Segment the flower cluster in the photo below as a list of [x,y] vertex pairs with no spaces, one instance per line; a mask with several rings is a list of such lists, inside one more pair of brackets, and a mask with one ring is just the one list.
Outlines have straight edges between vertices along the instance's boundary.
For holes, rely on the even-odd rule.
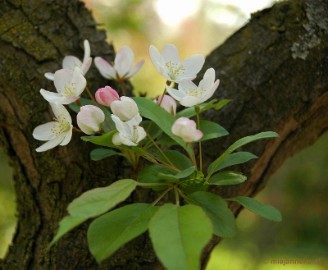
[[[66,145],[71,140],[73,127],[71,117],[67,110],[63,105],[68,105],[74,103],[80,104],[80,98],[83,92],[86,88],[87,82],[85,76],[92,63],[90,44],[86,39],[84,42],[84,55],[82,63],[76,56],[67,56],[63,59],[62,68],[53,73],[49,72],[45,73],[45,77],[53,82],[57,92],[53,92],[43,89],[40,90],[41,95],[49,102],[55,116],[55,121],[50,122],[39,126],[34,129],[33,135],[36,140],[48,141],[36,149],[37,153],[54,148],[58,145]],[[95,96],[90,98],[97,101],[92,104],[81,106],[76,118],[78,126],[83,133],[90,135],[102,132],[102,125],[106,118],[104,111],[98,107],[99,104],[110,108],[112,112],[111,118],[114,122],[118,132],[113,138],[113,142],[116,144],[135,145],[144,138],[146,134],[143,128],[138,125],[143,121],[138,111],[137,104],[129,97],[120,97],[116,90],[108,86],[97,90]],[[114,67],[100,57],[95,57],[95,64],[101,74],[105,77],[111,79],[123,80],[132,76],[142,67],[144,61],[140,61],[137,65],[132,66],[134,59],[134,55],[130,47],[124,46],[116,55]]]
[[[168,83],[165,87],[168,94],[164,93],[155,100],[158,105],[172,115],[176,115],[177,107],[177,102],[186,107],[197,106],[211,98],[219,84],[219,80],[215,80],[215,72],[213,68],[208,69],[197,86],[192,80],[196,78],[197,74],[201,69],[205,61],[204,56],[196,54],[180,62],[178,49],[172,44],[167,44],[160,55],[157,48],[151,45],[149,49],[150,58],[158,72],[166,78]],[[57,93],[42,89],[40,91],[41,95],[50,103],[56,117],[54,122],[37,127],[33,133],[34,137],[39,140],[49,141],[37,149],[38,152],[45,151],[60,145],[65,145],[70,141],[72,130],[71,118],[63,105],[74,103],[79,104],[81,95],[86,88],[87,82],[85,76],[92,63],[90,44],[86,39],[84,45],[84,55],[82,63],[76,56],[66,56],[63,60],[62,68],[54,73],[46,72],[45,77],[53,81]],[[91,135],[102,132],[102,124],[106,121],[106,116],[103,110],[99,105],[109,108],[112,113],[111,118],[115,125],[117,133],[112,136],[112,144],[119,145],[135,146],[146,137],[146,130],[140,125],[142,121],[137,104],[131,97],[120,96],[116,90],[109,86],[96,90],[95,97],[91,97],[94,103],[81,106],[77,116],[77,125],[84,134]],[[95,57],[95,65],[103,77],[120,81],[130,78],[144,65],[144,59],[133,65],[134,53],[129,47],[123,46],[116,55],[113,66],[101,57]],[[180,117],[172,126],[172,133],[189,143],[199,140],[203,134],[197,127],[194,121],[185,117]],[[54,109],[60,107],[61,113]],[[60,128],[53,128],[53,125],[60,126]],[[178,83],[178,89],[173,88]]]

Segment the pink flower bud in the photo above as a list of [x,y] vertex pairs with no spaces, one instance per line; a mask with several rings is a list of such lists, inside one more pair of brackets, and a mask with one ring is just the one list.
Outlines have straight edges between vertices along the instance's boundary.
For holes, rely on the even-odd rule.
[[119,99],[121,100],[116,100],[112,102],[110,107],[112,111],[113,114],[119,117],[121,121],[128,121],[134,117],[139,114],[139,110],[137,105],[135,101],[132,99],[128,97],[123,96]]
[[171,130],[173,134],[174,134],[180,137],[186,142],[191,142],[199,140],[203,135],[201,131],[196,128],[196,122],[185,117],[179,117],[174,123]]
[[156,103],[160,104],[160,108],[161,107],[171,114],[174,115],[176,114],[176,110],[177,106],[176,102],[172,97],[168,95],[163,95],[165,96],[160,96],[156,99]]
[[105,86],[104,88],[101,88],[96,91],[95,96],[97,102],[102,105],[109,107],[114,100],[118,100],[119,99],[119,95],[118,94],[114,89],[109,86]]
[[101,123],[105,121],[105,116],[102,110],[99,108],[95,106],[91,105],[85,105],[80,108],[80,112],[77,115],[77,123],[79,127],[85,134],[90,135],[94,134],[99,131],[101,130]]

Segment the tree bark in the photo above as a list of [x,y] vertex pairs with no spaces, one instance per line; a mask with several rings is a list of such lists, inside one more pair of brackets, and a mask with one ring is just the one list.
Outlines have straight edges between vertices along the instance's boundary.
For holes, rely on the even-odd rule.
[[[129,175],[128,166],[117,158],[101,162],[93,162],[89,160],[90,145],[81,143],[77,135],[67,147],[59,147],[44,153],[36,153],[34,149],[40,144],[33,139],[32,132],[34,127],[51,119],[50,109],[39,93],[40,87],[51,90],[52,84],[43,77],[44,72],[59,70],[64,55],[83,56],[82,44],[84,39],[90,40],[92,56],[101,55],[113,60],[113,48],[105,42],[105,34],[97,30],[95,23],[83,5],[77,1],[3,0],[0,5],[0,117],[1,121],[0,140],[10,159],[15,171],[14,177],[17,201],[18,224],[14,239],[7,256],[0,264],[0,269],[154,269],[160,268],[146,234],[128,244],[99,267],[89,253],[86,242],[86,225],[82,225],[64,237],[51,250],[46,249],[56,230],[58,222],[65,214],[68,203],[85,191],[94,187],[107,185],[115,180]],[[253,196],[263,188],[269,177],[287,158],[316,140],[328,128],[328,19],[328,3],[324,0],[301,0],[278,3],[270,9],[254,14],[250,22],[209,55],[203,70],[213,66],[221,82],[216,98],[232,98],[232,102],[219,112],[210,112],[206,115],[224,126],[231,134],[218,143],[210,142],[205,145],[206,152],[205,163],[206,165],[229,145],[240,137],[268,130],[276,130],[280,135],[279,139],[257,142],[246,148],[259,156],[257,160],[239,168],[250,177],[244,184],[214,190],[220,195],[226,197],[237,195]],[[104,86],[105,82],[93,68],[87,75],[89,87],[95,89]],[[203,269],[211,251],[219,239],[214,238],[204,251],[202,261]],[[231,208],[237,216],[241,208],[232,203]],[[131,200],[137,201],[139,197],[153,195],[136,193]]]

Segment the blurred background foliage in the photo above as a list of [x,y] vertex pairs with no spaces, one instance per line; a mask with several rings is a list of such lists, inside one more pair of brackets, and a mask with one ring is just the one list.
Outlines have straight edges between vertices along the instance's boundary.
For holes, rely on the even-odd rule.
[[[275,223],[264,220],[246,211],[242,211],[237,220],[238,230],[237,236],[231,239],[226,239],[213,251],[207,270],[248,270],[258,269],[262,270],[293,269],[323,270],[328,268],[328,201],[327,197],[328,189],[328,134],[325,134],[314,144],[288,160],[270,180],[265,190],[258,195],[256,199],[276,207],[283,213],[283,222]],[[153,44],[161,49],[166,43],[174,43],[178,48],[182,58],[194,53],[201,53],[205,55],[220,44],[230,35],[247,22],[251,13],[258,11],[273,4],[274,0],[124,0],[84,0],[86,6],[90,9],[98,23],[98,27],[107,31],[108,42],[112,43],[117,51],[122,45],[128,45],[134,50],[136,57],[136,62],[142,59],[146,59],[145,67],[132,79],[136,94],[145,94],[152,98],[162,93],[164,80],[155,70],[152,66],[148,56],[149,45]],[[0,151],[0,168],[1,172],[0,185],[0,258],[4,256],[15,229],[15,209],[14,190],[12,182],[12,172],[4,153]],[[271,264],[270,260],[278,260],[291,259],[307,259],[320,260],[320,264]]]

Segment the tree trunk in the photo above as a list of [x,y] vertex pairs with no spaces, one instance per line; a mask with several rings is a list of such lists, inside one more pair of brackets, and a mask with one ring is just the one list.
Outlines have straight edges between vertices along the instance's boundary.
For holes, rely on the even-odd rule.
[[[83,192],[97,186],[106,186],[115,180],[129,175],[129,170],[119,158],[101,162],[89,161],[90,146],[82,143],[76,135],[67,147],[59,147],[44,153],[35,153],[38,143],[32,137],[33,128],[51,118],[48,106],[39,93],[40,87],[51,90],[52,84],[43,77],[44,72],[59,70],[63,56],[70,54],[82,57],[83,53],[81,45],[84,39],[90,40],[92,56],[101,55],[113,60],[113,48],[105,43],[105,33],[96,30],[95,23],[83,5],[77,1],[3,0],[0,5],[0,115],[1,121],[0,140],[10,159],[15,171],[14,177],[17,201],[18,224],[14,239],[7,256],[0,264],[0,269],[154,269],[160,268],[146,234],[128,244],[99,267],[89,253],[86,242],[86,225],[82,225],[64,237],[51,250],[46,249],[56,230],[58,222],[65,214],[68,203]],[[328,19],[328,3],[324,0],[301,0],[277,3],[273,8],[254,14],[251,21],[207,57],[206,68],[213,66],[222,82],[216,94],[216,98],[232,98],[232,102],[219,112],[209,112],[207,116],[223,125],[231,134],[217,143],[208,142],[205,147],[208,151],[204,160],[207,164],[235,140],[243,136],[267,130],[276,130],[281,136],[277,139],[255,143],[247,148],[259,156],[258,160],[240,167],[249,177],[245,184],[217,189],[217,193],[225,197],[236,195],[253,196],[263,188],[270,175],[290,156],[316,140],[328,128]],[[93,68],[87,75],[89,87],[95,89],[104,86],[105,82]],[[204,251],[202,262],[204,268],[209,254],[218,241],[215,237]],[[241,211],[239,206],[232,203],[231,207],[236,215]],[[136,193],[132,199],[137,201],[140,194]]]

